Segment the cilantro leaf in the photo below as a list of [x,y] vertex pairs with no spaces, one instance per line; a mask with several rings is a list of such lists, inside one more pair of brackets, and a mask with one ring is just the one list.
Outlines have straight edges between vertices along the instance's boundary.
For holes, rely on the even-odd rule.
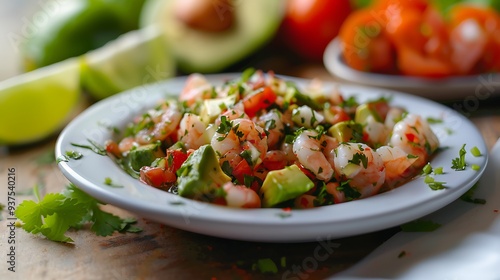
[[73,242],[73,240],[64,234],[71,228],[80,228],[82,224],[89,222],[92,223],[91,230],[100,236],[107,236],[112,234],[116,231],[121,232],[139,232],[143,230],[138,227],[130,226],[137,221],[134,219],[123,219],[110,213],[102,211],[99,207],[102,203],[79,189],[75,185],[69,184],[64,192],[60,193],[50,193],[37,202],[30,200],[23,201],[17,208],[15,214],[17,218],[23,222],[22,228],[28,232],[34,234],[40,233],[50,240],[61,242]]
[[24,224],[23,224],[22,228],[28,232],[33,233],[41,233],[52,241],[71,242],[71,238],[64,235],[65,233],[71,226],[76,225],[80,222],[86,213],[85,209],[78,205],[78,200],[68,198],[61,194],[47,194],[39,203],[29,200],[25,201],[18,206],[15,213],[18,219],[22,220]]
[[407,232],[431,232],[439,228],[441,225],[430,220],[425,220],[419,219],[404,224],[402,225],[401,226],[402,231]]
[[467,152],[465,149],[466,144],[463,144],[463,145],[459,151],[459,157],[452,159],[452,168],[457,171],[465,170],[466,167],[465,156]]
[[352,163],[360,166],[360,163],[362,163],[363,167],[366,169],[368,165],[368,159],[366,155],[362,153],[357,153],[353,155],[352,159],[347,162]]

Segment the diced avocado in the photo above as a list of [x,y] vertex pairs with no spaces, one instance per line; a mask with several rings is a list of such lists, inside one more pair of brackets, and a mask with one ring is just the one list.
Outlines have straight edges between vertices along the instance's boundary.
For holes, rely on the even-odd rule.
[[382,122],[383,121],[381,117],[376,111],[372,109],[368,103],[366,103],[361,105],[356,108],[355,117],[354,121],[361,124],[365,124],[367,120],[370,116],[378,122]]
[[340,142],[361,142],[363,135],[363,128],[361,124],[351,120],[349,121],[345,121],[337,123],[328,129],[328,133],[335,138]]
[[178,178],[177,183],[179,196],[197,199],[207,195],[211,195],[221,188],[221,186],[232,180],[222,170],[215,152],[211,145],[204,145],[193,152],[181,166],[177,172]]
[[220,71],[237,62],[249,55],[269,41],[276,33],[283,19],[286,1],[253,0],[249,1],[233,1],[235,4],[229,4],[225,1],[210,1],[209,13],[215,12],[215,19],[220,21],[232,15],[233,19],[231,25],[224,30],[216,31],[208,31],[196,28],[185,23],[178,17],[179,1],[149,0],[144,5],[140,19],[142,27],[152,24],[158,25],[163,31],[165,39],[171,46],[178,63],[180,69],[185,72],[199,72],[203,73]]
[[319,103],[314,100],[309,96],[303,93],[293,84],[288,83],[288,89],[285,95],[285,102],[287,102],[291,104],[296,104],[300,106],[305,105],[315,110],[322,110],[323,106]]
[[260,190],[260,194],[262,199],[262,207],[272,207],[278,204],[294,198],[310,190],[314,187],[314,183],[301,171],[297,165],[292,165],[279,170],[270,171],[266,177]]
[[205,123],[212,123],[221,113],[224,109],[232,107],[236,103],[238,95],[234,94],[223,98],[207,99],[203,101],[203,107],[201,111],[200,115],[202,119]]
[[130,165],[135,171],[139,171],[141,167],[145,166],[149,166],[158,158],[166,156],[164,152],[158,144],[154,143],[155,144],[150,144],[138,147],[139,148],[134,149],[129,152],[128,157],[130,161]]

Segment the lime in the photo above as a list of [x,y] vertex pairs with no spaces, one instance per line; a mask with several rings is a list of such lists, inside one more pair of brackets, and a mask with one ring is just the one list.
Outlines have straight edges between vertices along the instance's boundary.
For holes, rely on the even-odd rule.
[[161,32],[155,27],[151,26],[143,29],[129,32],[110,42],[104,46],[88,53],[83,56],[83,60],[81,78],[81,85],[86,90],[96,99],[102,99],[122,91],[138,86],[159,81],[171,77],[175,75],[175,62],[165,44]]
[[80,96],[79,79],[79,72],[80,64],[77,58],[67,60],[14,77],[4,81],[0,82],[0,144],[13,145],[26,144],[40,140],[52,134],[62,127],[67,121]]

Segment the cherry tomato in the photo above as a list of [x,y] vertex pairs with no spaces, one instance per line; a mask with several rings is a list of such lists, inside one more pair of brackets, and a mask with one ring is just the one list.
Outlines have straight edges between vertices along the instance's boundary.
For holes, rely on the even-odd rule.
[[351,14],[344,23],[340,31],[340,37],[342,41],[342,51],[345,62],[351,67],[361,71],[380,72],[389,73],[393,72],[395,63],[394,58],[394,49],[389,39],[386,35],[384,24],[377,18],[370,8],[362,10],[359,10]]
[[321,61],[323,56],[324,51],[329,42],[337,36],[341,26],[344,21],[353,9],[349,0],[288,0],[287,5],[287,9],[281,31],[284,42],[294,51],[306,59],[317,61]]

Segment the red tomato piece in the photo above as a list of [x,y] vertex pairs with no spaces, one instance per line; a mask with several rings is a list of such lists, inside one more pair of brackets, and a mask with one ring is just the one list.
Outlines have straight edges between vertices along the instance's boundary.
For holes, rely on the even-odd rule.
[[263,109],[267,108],[275,102],[277,98],[277,96],[273,90],[269,87],[264,87],[262,90],[254,92],[243,98],[243,104],[245,109],[245,113],[251,118],[255,116],[257,112]]
[[304,58],[316,61],[321,61],[326,47],[338,34],[341,26],[344,21],[353,9],[349,0],[287,0],[287,8],[281,29],[281,33],[283,40],[289,48],[300,55]]

